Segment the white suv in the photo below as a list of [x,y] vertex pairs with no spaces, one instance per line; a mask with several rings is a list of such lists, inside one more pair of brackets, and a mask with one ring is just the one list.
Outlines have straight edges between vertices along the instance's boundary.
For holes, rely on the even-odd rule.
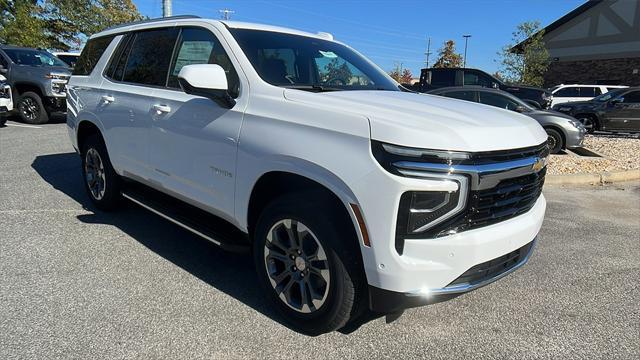
[[13,110],[13,104],[11,88],[6,82],[6,78],[2,75],[0,75],[0,125],[4,124],[3,115],[4,114],[8,113]]
[[263,25],[180,17],[132,24],[106,30],[89,38],[68,85],[68,125],[71,141],[80,154],[88,194],[99,209],[113,209],[121,196],[229,250],[252,249],[258,278],[266,296],[294,328],[311,335],[334,330],[375,313],[397,317],[405,308],[440,301],[488,284],[526,263],[543,220],[546,203],[541,193],[546,169],[547,135],[537,122],[523,115],[475,103],[403,91],[386,73],[360,54],[325,33],[315,34]]
[[555,105],[568,102],[587,101],[595,97],[615,89],[624,88],[628,86],[610,85],[580,85],[576,84],[566,85],[562,84],[551,88],[552,96],[552,100],[551,107]]

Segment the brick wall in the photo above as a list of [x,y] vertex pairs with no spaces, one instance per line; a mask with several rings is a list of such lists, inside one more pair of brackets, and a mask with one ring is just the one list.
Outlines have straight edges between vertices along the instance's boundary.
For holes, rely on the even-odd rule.
[[549,87],[560,84],[569,84],[573,83],[588,84],[597,84],[607,80],[611,84],[616,84],[634,86],[640,86],[640,57],[635,58],[628,58],[593,60],[571,61],[564,62],[562,61],[556,61],[551,63],[545,77],[545,87]]

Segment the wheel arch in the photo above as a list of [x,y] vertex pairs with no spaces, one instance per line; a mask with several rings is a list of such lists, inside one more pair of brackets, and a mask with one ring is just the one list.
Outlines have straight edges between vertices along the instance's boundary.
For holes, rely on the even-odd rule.
[[578,113],[572,116],[577,119],[581,117],[589,117],[593,119],[595,123],[594,124],[594,130],[598,130],[602,127],[602,122],[600,118],[597,114],[593,113]]
[[13,84],[13,87],[15,91],[15,95],[14,95],[16,102],[18,98],[18,97],[25,92],[31,91],[36,93],[41,97],[45,97],[44,92],[40,84],[39,84],[28,82],[20,81],[22,82],[17,82]]
[[566,149],[566,145],[567,141],[566,140],[567,136],[561,127],[559,127],[555,125],[546,125],[542,127],[545,129],[545,132],[547,129],[551,129],[559,133],[561,137],[562,143],[561,149]]
[[336,176],[323,169],[316,169],[316,173],[303,173],[289,169],[280,169],[267,171],[257,177],[244,203],[242,214],[239,219],[247,223],[241,224],[246,228],[248,233],[252,233],[261,211],[269,202],[278,197],[290,193],[312,191],[317,191],[331,198],[339,211],[350,220],[351,227],[354,231],[359,244],[362,244],[365,236],[366,229],[361,227],[358,216],[354,211],[358,206],[355,196],[345,183]]

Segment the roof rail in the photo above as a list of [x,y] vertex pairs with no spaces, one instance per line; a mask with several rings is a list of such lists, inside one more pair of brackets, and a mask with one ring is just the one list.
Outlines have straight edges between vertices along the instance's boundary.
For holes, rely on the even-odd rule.
[[202,17],[194,15],[177,15],[179,16],[174,16],[158,18],[150,19],[143,20],[120,24],[109,27],[103,30],[104,31],[112,30],[128,26],[135,25],[152,23],[169,20],[192,19],[198,19]]

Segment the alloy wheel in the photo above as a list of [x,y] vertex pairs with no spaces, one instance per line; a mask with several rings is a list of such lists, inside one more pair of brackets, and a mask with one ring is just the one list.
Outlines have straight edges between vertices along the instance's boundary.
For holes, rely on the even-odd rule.
[[547,142],[549,149],[554,150],[557,144],[556,138],[550,135],[549,134]]
[[35,100],[29,97],[26,97],[20,100],[19,109],[23,116],[28,119],[33,121],[38,117],[39,113],[38,105]]
[[301,313],[312,313],[321,308],[326,301],[328,294],[331,280],[328,259],[326,253],[318,239],[309,228],[302,223],[292,219],[285,219],[279,221],[272,226],[267,235],[264,250],[264,264],[271,284],[280,299],[290,308]]
[[104,196],[106,188],[106,177],[103,162],[97,150],[93,148],[90,148],[85,155],[85,179],[92,196],[97,200],[101,200]]
[[594,121],[592,118],[588,117],[583,117],[578,119],[589,133],[593,131],[594,129]]

